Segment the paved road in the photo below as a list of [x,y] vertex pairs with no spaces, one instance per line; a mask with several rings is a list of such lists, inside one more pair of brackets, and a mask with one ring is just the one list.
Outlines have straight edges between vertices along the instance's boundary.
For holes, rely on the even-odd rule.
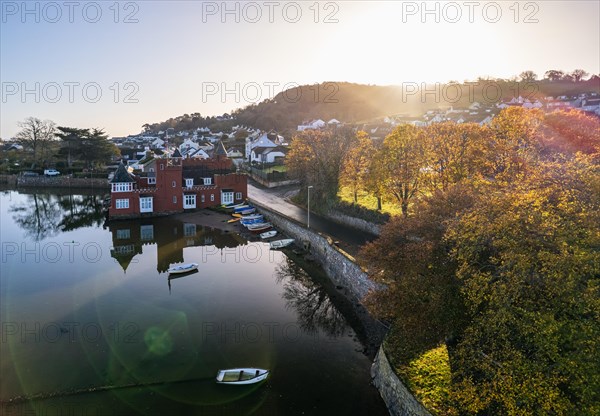
[[[342,225],[315,214],[311,210],[310,219],[310,228],[319,232],[329,235],[335,240],[339,241],[339,246],[346,251],[354,255],[358,252],[359,247],[376,238],[377,236]],[[287,201],[285,196],[295,194],[293,188],[275,189],[266,188],[251,181],[248,185],[248,197],[306,225],[307,223],[308,214],[306,210]]]

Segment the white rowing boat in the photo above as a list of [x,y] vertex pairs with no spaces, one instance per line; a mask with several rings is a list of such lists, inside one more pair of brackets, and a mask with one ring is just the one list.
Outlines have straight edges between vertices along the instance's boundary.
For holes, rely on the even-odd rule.
[[277,232],[276,230],[272,230],[270,231],[269,231],[262,233],[259,235],[261,239],[267,239],[275,236],[276,234],[277,236]]
[[184,264],[171,267],[168,269],[168,273],[171,274],[176,274],[187,273],[198,269],[198,264],[196,263],[187,263],[189,264]]
[[269,370],[254,368],[235,368],[231,369],[219,370],[219,371],[216,377],[216,382],[220,384],[241,385],[245,385],[257,383],[266,379],[269,374]]
[[273,241],[269,243],[271,249],[278,249],[286,247],[290,245],[294,242],[294,239],[283,239],[279,240]]

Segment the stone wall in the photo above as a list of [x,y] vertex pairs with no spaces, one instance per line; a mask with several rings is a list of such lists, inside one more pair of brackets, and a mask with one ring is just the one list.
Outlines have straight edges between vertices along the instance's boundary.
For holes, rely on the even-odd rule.
[[17,186],[24,187],[37,187],[42,188],[47,187],[70,188],[83,188],[106,189],[110,189],[110,185],[107,179],[91,178],[72,178],[68,176],[49,177],[39,175],[41,176],[27,177],[19,177],[17,180]]
[[392,416],[432,416],[425,408],[411,393],[397,376],[394,371],[388,360],[382,345],[377,354],[371,369],[371,374],[373,383],[380,393],[389,411]]
[[264,186],[268,188],[273,188],[277,187],[290,185],[298,183],[298,181],[296,180],[289,180],[273,182],[263,178],[257,175],[251,175],[252,179]]
[[381,233],[381,226],[377,224],[358,218],[350,216],[334,211],[329,211],[325,216],[333,221],[365,232],[379,236]]
[[381,287],[369,279],[367,274],[356,263],[353,257],[333,244],[333,240],[329,237],[308,229],[302,224],[254,201],[251,201],[274,226],[283,230],[296,240],[296,244],[310,249],[310,253],[320,262],[326,273],[335,284],[347,288],[356,301],[360,301],[370,290]]

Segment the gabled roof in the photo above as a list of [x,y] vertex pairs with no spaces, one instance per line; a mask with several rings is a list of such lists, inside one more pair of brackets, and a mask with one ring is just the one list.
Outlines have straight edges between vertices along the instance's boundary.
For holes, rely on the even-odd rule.
[[171,157],[176,158],[182,158],[182,154],[180,152],[178,148],[176,148],[172,155],[171,156]]
[[112,180],[111,179],[111,183],[130,183],[135,182],[135,181],[131,175],[127,170],[124,164],[121,162],[116,170]]
[[214,155],[216,156],[218,155],[227,156],[227,152],[222,141],[219,141],[214,151]]

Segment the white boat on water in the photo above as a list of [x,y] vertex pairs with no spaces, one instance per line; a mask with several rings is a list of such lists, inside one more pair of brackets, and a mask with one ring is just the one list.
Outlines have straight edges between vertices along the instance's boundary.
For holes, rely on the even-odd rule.
[[294,242],[294,239],[283,239],[279,240],[273,241],[269,243],[271,249],[278,249],[286,247],[290,245]]
[[186,273],[197,270],[198,268],[198,264],[196,263],[187,263],[189,264],[184,264],[171,267],[168,269],[168,273],[171,274],[177,274]]
[[216,377],[216,382],[220,384],[241,385],[245,385],[257,383],[266,379],[269,374],[269,370],[254,368],[235,368],[231,369],[219,370],[219,371]]
[[267,232],[262,233],[259,235],[261,239],[267,239],[275,236],[276,234],[277,236],[277,232],[276,230],[272,230]]

